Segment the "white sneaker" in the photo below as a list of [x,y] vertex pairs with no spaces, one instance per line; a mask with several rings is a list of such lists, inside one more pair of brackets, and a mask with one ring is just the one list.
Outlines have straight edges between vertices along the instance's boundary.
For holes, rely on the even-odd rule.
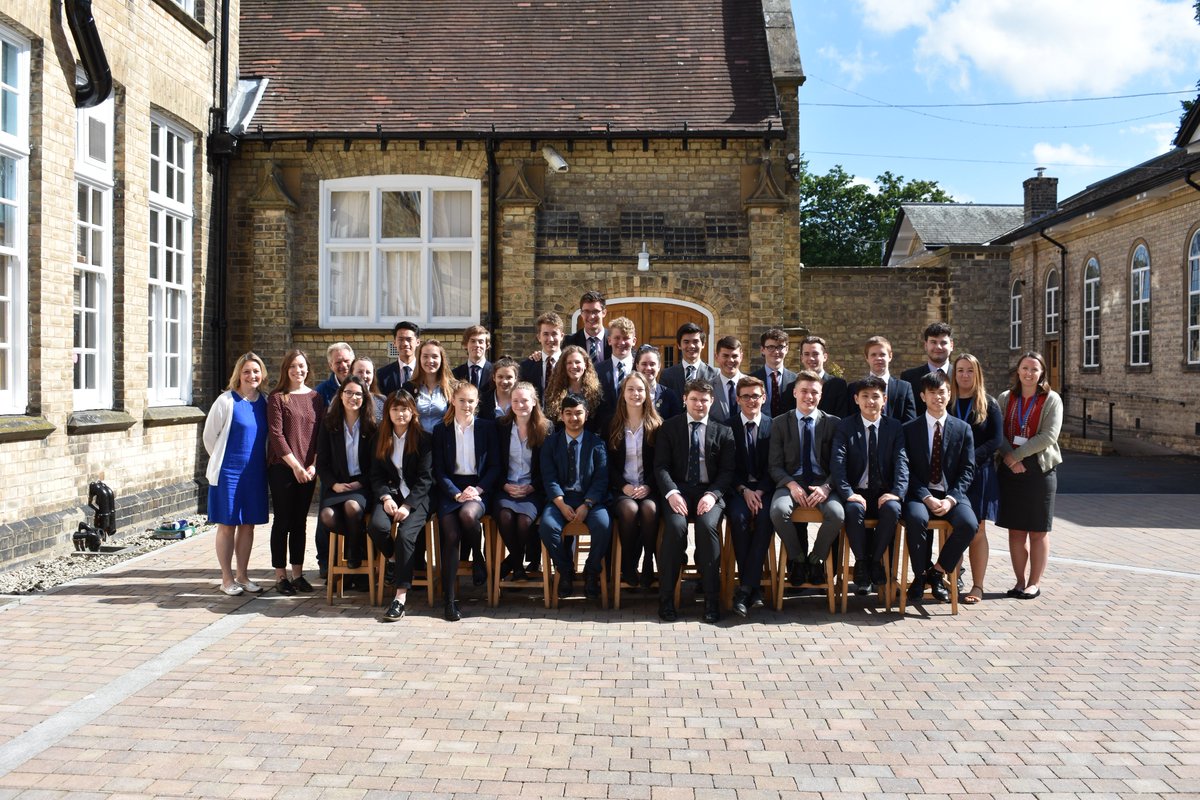
[[236,582],[228,586],[222,586],[220,591],[229,596],[237,596],[243,594],[244,590],[243,587]]
[[236,585],[240,586],[245,592],[255,594],[262,592],[262,587],[253,581],[249,579],[245,581],[236,581]]

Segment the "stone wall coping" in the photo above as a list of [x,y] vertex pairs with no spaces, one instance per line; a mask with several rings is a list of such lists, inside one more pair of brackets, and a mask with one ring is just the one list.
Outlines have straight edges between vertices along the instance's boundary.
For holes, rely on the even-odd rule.
[[57,428],[42,416],[0,416],[0,443],[20,441],[29,441],[45,439]]

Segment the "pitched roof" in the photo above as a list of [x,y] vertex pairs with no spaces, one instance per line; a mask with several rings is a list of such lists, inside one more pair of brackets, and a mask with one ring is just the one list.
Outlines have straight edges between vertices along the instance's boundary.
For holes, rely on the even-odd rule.
[[639,0],[350,0],[342,4],[322,0],[241,0],[240,37],[240,76],[270,79],[249,129],[270,132],[374,132],[378,124],[386,131],[485,132],[489,130],[598,133],[608,125],[615,131],[702,131],[759,132],[782,127],[774,89],[762,4],[754,0],[690,0],[685,4],[652,3]]
[[915,238],[927,250],[952,245],[980,245],[989,243],[998,236],[1020,225],[1023,220],[1023,206],[1006,204],[930,203],[906,202],[901,204],[883,259],[885,265],[898,262],[907,256],[910,245]]

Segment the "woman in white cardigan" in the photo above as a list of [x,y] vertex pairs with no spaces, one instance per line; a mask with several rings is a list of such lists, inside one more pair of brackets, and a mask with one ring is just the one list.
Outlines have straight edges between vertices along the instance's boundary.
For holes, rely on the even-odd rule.
[[[247,570],[253,539],[255,524],[264,524],[268,518],[266,467],[267,443],[266,398],[258,391],[266,370],[263,361],[255,353],[247,353],[239,358],[229,381],[228,390],[214,401],[207,418],[202,439],[210,458],[206,474],[209,484],[208,519],[217,524],[216,551],[222,574],[222,591],[229,596],[260,592],[262,588],[248,577]],[[237,556],[237,573],[231,571],[234,552]]]

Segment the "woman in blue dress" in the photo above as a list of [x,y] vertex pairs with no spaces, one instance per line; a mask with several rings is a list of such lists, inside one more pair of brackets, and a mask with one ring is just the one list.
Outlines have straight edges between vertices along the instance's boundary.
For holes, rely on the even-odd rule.
[[979,522],[979,528],[968,550],[973,583],[971,590],[962,598],[964,603],[972,605],[981,601],[988,558],[988,542],[986,536],[986,520],[996,521],[999,502],[999,488],[994,456],[1003,438],[1003,418],[997,402],[987,394],[981,365],[975,357],[965,353],[954,360],[952,399],[949,412],[971,425],[975,447],[973,480],[966,494]]
[[[229,596],[260,592],[262,588],[248,577],[247,570],[256,524],[265,524],[268,519],[267,468],[267,401],[259,390],[266,368],[260,357],[251,352],[239,358],[231,376],[227,391],[217,398],[209,412],[203,434],[203,441],[210,458],[206,476],[209,483],[208,519],[217,524],[216,552],[222,575],[222,591]],[[236,552],[237,572],[233,573],[232,562]]]

